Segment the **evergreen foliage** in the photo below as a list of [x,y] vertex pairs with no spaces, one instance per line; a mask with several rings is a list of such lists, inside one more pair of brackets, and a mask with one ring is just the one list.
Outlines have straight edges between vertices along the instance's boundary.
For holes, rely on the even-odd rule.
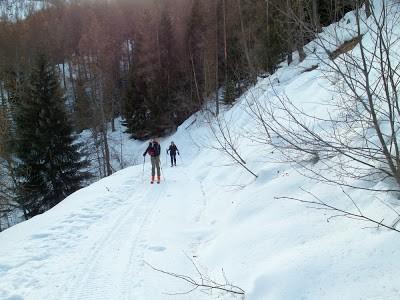
[[[125,97],[124,103],[126,120],[125,124],[128,128],[128,132],[136,139],[145,139],[155,135],[160,136],[170,132],[191,113],[193,109],[188,108],[182,98],[182,91],[187,85],[187,81],[181,68],[179,60],[179,50],[172,26],[172,22],[170,14],[167,7],[163,5],[159,25],[154,29],[157,30],[157,37],[153,44],[148,40],[150,36],[145,36],[144,30],[139,30],[136,35],[134,55],[135,61],[130,71],[130,75],[128,81],[128,87]],[[153,45],[153,49],[148,49],[149,45]]]
[[23,207],[26,218],[42,213],[57,204],[70,194],[82,187],[83,182],[90,175],[81,170],[88,165],[87,161],[82,160],[79,150],[81,145],[77,144],[72,133],[72,128],[68,121],[65,110],[63,96],[55,69],[49,64],[44,56],[39,56],[31,72],[29,82],[27,82],[25,92],[19,100],[16,115],[16,141],[15,145],[16,165],[16,174],[18,178],[17,195],[16,201]]
[[74,116],[75,122],[74,126],[78,133],[83,130],[91,128],[95,124],[93,113],[93,109],[92,109],[89,96],[82,81],[78,80],[76,84],[76,100],[74,104]]
[[235,88],[235,84],[233,80],[228,78],[227,83],[225,88],[224,99],[225,104],[230,105],[233,103],[236,97]]
[[126,120],[124,124],[127,128],[127,132],[130,133],[133,138],[139,138],[147,136],[150,132],[146,131],[148,120],[148,109],[146,103],[146,97],[147,89],[146,82],[137,74],[136,68],[132,68],[128,83],[127,93],[126,93],[124,102],[125,110],[125,120]]

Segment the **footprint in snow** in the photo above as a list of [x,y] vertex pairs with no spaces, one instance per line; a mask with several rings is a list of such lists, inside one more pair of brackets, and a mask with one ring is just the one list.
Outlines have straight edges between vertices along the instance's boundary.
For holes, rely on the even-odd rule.
[[147,248],[149,249],[149,250],[157,252],[161,252],[166,250],[166,247],[160,246],[152,246]]
[[50,234],[44,233],[40,233],[38,234],[34,234],[30,237],[33,239],[41,239],[46,238],[50,236]]
[[4,300],[23,300],[25,299],[21,296],[17,295],[13,295],[9,297]]

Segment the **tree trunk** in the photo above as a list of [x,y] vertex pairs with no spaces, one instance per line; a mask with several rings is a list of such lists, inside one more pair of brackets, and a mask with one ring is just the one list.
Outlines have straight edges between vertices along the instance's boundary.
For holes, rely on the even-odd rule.
[[285,11],[289,13],[286,14],[285,15],[285,26],[287,34],[287,62],[289,66],[292,63],[293,59],[293,54],[292,56],[293,48],[293,42],[294,44],[293,37],[293,31],[292,27],[290,23],[290,19],[289,12],[292,10],[289,0],[286,0],[286,4]]
[[105,124],[105,128],[103,124],[102,127],[102,133],[104,145],[105,156],[105,160],[107,176],[113,175],[112,174],[112,169],[110,159],[110,154],[108,142],[107,131],[107,124]]
[[370,0],[365,0],[365,8],[367,19],[371,14]]
[[319,11],[318,0],[312,0],[312,14],[314,29],[316,33],[321,32],[321,28],[320,19]]
[[298,37],[296,40],[296,46],[299,56],[299,61],[302,62],[305,58],[306,57],[303,46],[304,44],[304,26],[305,22],[304,11],[304,5],[303,0],[298,0],[297,7],[297,11],[298,17],[300,21],[300,25],[298,28]]
[[[270,12],[269,1],[266,1],[266,12],[265,10],[266,16],[266,37],[267,41],[268,41],[272,40],[270,38]],[[271,72],[272,74],[272,66],[271,51],[269,51],[268,50],[266,59],[267,61],[266,63],[267,67],[267,71]]]
[[111,120],[112,130],[112,132],[115,132],[116,130],[115,124],[115,120],[114,116]]
[[75,86],[75,82],[73,76],[72,65],[69,61],[68,64],[69,76],[70,78],[71,84],[73,95],[74,101],[76,104],[77,99]]
[[243,48],[247,62],[249,68],[250,74],[250,79],[252,83],[254,81],[255,73],[254,67],[250,57],[249,49],[247,40],[247,36],[245,31],[242,13],[242,8],[241,1],[243,0],[237,0],[239,11],[239,16],[241,28],[241,33],[242,37],[241,39],[243,46]]
[[97,128],[92,128],[92,136],[95,144],[96,152],[96,156],[98,164],[99,179],[105,177],[106,172],[104,168],[103,169],[104,164],[102,164],[102,160],[101,160],[99,143],[98,138],[98,133]]
[[124,71],[129,71],[131,63],[131,55],[130,50],[131,52],[131,46],[132,46],[129,39],[127,39],[127,66],[126,66]]
[[198,84],[197,79],[196,71],[195,68],[193,55],[191,50],[189,46],[189,52],[191,63],[193,75],[195,86],[196,93],[198,101],[198,107],[200,110],[201,106],[201,98]]
[[287,62],[289,66],[293,61],[293,56],[291,51],[289,50],[290,51],[287,55]]
[[63,59],[62,66],[63,79],[64,89],[67,90],[66,77],[65,66],[65,62]]
[[219,0],[215,0],[216,6],[216,11],[215,9],[216,16],[215,25],[216,23],[215,34],[215,87],[216,107],[216,114],[218,117],[220,108],[219,107],[219,59],[218,52],[219,30],[219,23],[218,14],[219,16],[218,10],[219,4]]
[[227,44],[227,40],[226,21],[226,0],[222,0],[223,6],[223,25],[224,43],[224,51],[225,69],[225,79],[224,77],[225,83],[225,89],[226,89],[228,81],[228,63]]
[[[104,156],[105,173],[107,177],[112,174],[112,169],[110,163],[110,154],[107,136],[107,120],[105,111],[104,100],[104,86],[103,84],[105,80],[104,76],[100,73],[96,73],[96,69],[92,70],[89,66],[85,71],[90,79],[91,89],[90,87],[92,105],[95,111],[92,113],[97,113],[99,120],[97,120],[97,125],[94,126],[100,126],[100,132],[102,144],[102,149]],[[96,62],[96,64],[100,64],[98,58],[92,55],[93,58]],[[83,66],[85,67],[85,63]]]
[[298,44],[297,51],[298,49],[299,57],[299,61],[302,62],[305,58],[306,57],[303,46],[300,44]]
[[[100,108],[101,124],[101,132],[103,139],[103,145],[105,153],[105,158],[104,156],[106,167],[107,176],[108,176],[112,174],[112,170],[110,162],[110,154],[107,135],[107,119],[105,113],[104,100],[103,87],[103,86],[100,82],[98,90],[99,94],[98,100],[100,105],[99,110]],[[104,80],[105,79],[101,78],[100,81]]]
[[0,83],[0,91],[1,103],[4,108],[6,105],[6,100],[5,98],[3,86],[3,82],[1,80]]

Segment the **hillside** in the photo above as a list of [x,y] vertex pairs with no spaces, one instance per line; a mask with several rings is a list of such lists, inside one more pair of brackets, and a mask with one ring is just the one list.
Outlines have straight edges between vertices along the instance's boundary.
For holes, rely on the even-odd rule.
[[[218,122],[205,110],[194,115],[181,125],[173,136],[161,139],[163,175],[161,185],[149,185],[149,161],[129,167],[76,192],[49,211],[0,233],[0,299],[11,300],[62,299],[241,299],[231,294],[202,288],[195,289],[185,281],[156,271],[151,267],[200,280],[208,277],[220,284],[230,283],[244,290],[248,299],[396,299],[400,297],[399,271],[396,264],[400,257],[400,233],[329,210],[313,209],[308,205],[288,198],[311,200],[314,196],[333,206],[356,213],[357,208],[367,215],[386,224],[394,224],[399,214],[395,212],[399,204],[395,193],[378,191],[394,186],[390,180],[367,181],[363,178],[349,178],[346,184],[365,188],[357,189],[317,179],[335,176],[335,163],[345,156],[328,154],[313,162],[307,154],[295,153],[296,162],[284,151],[277,151],[273,144],[268,144],[252,108],[279,102],[287,96],[293,104],[312,118],[312,126],[319,135],[328,135],[324,120],[339,113],[335,106],[338,95],[335,84],[328,77],[330,60],[317,39],[306,46],[307,57],[301,64],[295,54],[295,61],[289,66],[282,64],[275,74],[262,78],[231,107],[225,107],[219,119],[223,129],[218,132]],[[338,23],[324,29],[320,40],[329,40],[332,52],[355,36],[355,12],[350,12]],[[216,139],[227,132],[237,151],[257,178],[232,160]],[[173,140],[180,150],[177,168],[170,168],[164,150]],[[362,33],[364,46],[372,50],[374,44],[371,20],[363,19]],[[128,149],[138,164],[147,143],[133,142]],[[287,127],[295,126],[274,106],[277,119],[287,120]],[[353,132],[338,126],[338,134],[342,139]],[[359,56],[360,46],[355,45],[352,53]],[[398,27],[393,26],[393,37],[399,36]],[[397,39],[392,49],[400,50]],[[389,23],[395,24],[396,18],[391,18]],[[356,137],[351,142],[362,143]]]

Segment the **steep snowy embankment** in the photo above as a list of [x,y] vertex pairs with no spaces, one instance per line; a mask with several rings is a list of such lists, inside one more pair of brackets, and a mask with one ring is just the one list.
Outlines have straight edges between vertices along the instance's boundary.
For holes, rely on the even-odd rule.
[[[287,163],[272,163],[280,157],[266,146],[255,143],[243,136],[255,128],[255,121],[246,113],[248,102],[258,99],[262,101],[278,91],[283,91],[316,115],[326,114],[326,106],[320,106],[333,97],[332,88],[319,69],[303,72],[317,61],[310,43],[308,57],[303,63],[282,68],[270,78],[263,79],[232,108],[224,113],[225,120],[231,120],[232,134],[238,133],[239,150],[249,168],[258,175],[257,180],[242,168],[232,163],[226,155],[212,148],[217,145],[211,136],[203,114],[194,115],[181,126],[175,135],[161,142],[164,150],[172,139],[178,146],[182,155],[179,159],[177,168],[170,168],[163,149],[163,179],[160,185],[149,185],[149,163],[147,159],[143,174],[142,165],[130,167],[77,192],[48,212],[0,233],[0,299],[10,300],[147,299],[212,299],[219,295],[216,290],[210,295],[197,290],[189,294],[170,296],[165,293],[185,292],[192,289],[181,280],[153,271],[148,264],[164,270],[199,278],[191,259],[203,274],[222,284],[227,280],[247,291],[247,299],[400,299],[399,269],[396,264],[400,259],[400,237],[397,233],[375,228],[362,228],[370,225],[339,217],[326,222],[328,215],[323,211],[312,210],[300,203],[275,199],[280,196],[304,197],[303,189],[348,209],[355,208],[338,187],[315,182],[300,175],[297,167]],[[394,221],[396,214],[381,202],[392,200],[390,194],[374,194],[359,190],[348,190],[349,194],[365,212]],[[146,144],[135,143],[131,148],[132,156],[143,152]],[[342,23],[349,27],[354,26],[354,16],[350,13]],[[219,299],[232,299],[233,295],[222,295]],[[342,40],[352,37],[343,33]]]

